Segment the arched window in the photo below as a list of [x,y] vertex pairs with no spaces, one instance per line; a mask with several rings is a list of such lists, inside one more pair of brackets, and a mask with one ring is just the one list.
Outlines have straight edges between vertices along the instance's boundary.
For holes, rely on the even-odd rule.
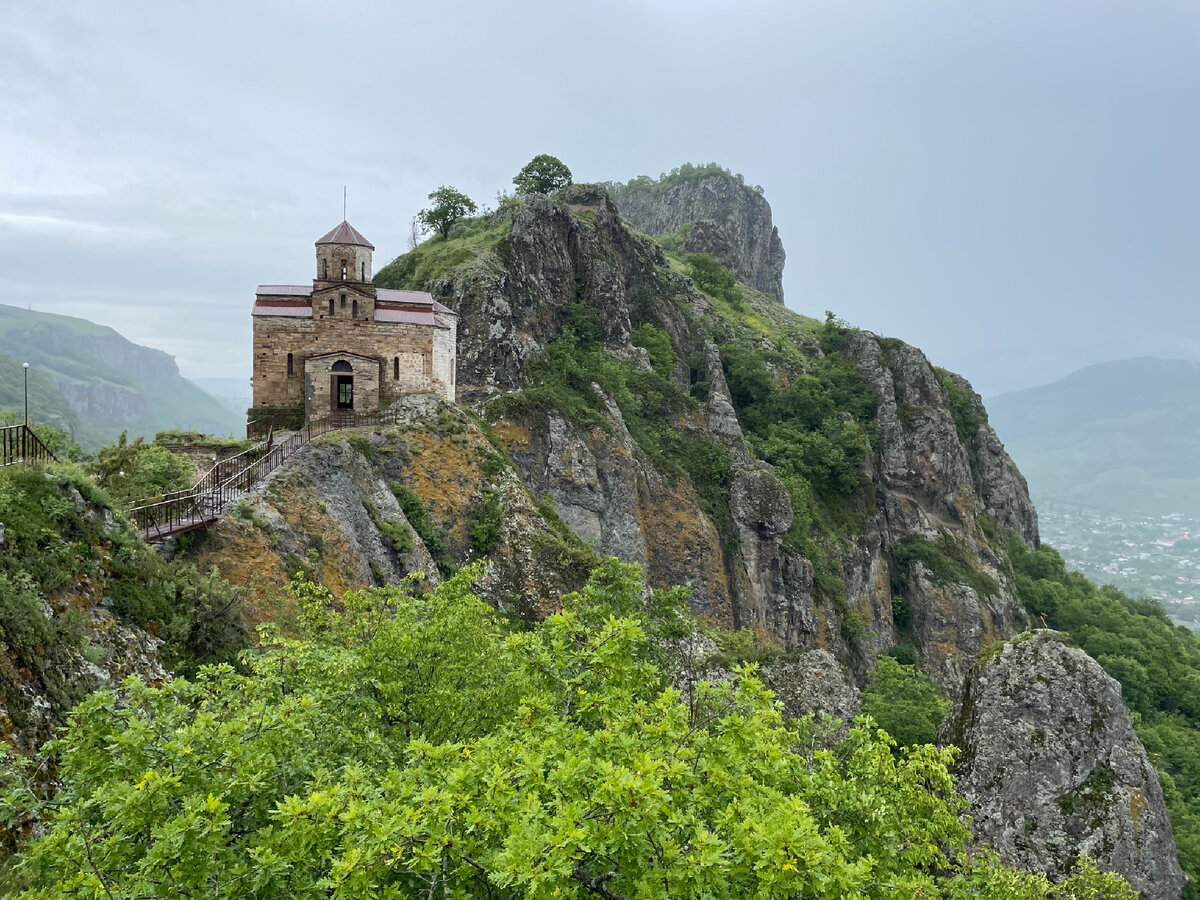
[[345,259],[341,259],[341,280],[343,281],[347,280],[347,263]]
[[358,301],[356,298],[352,303],[352,317],[357,319],[358,315]]
[[393,376],[394,380],[398,380],[399,376],[399,360],[398,356],[394,357],[393,364]]
[[361,263],[361,276],[360,280],[364,282],[366,281],[365,268],[365,261]]
[[340,295],[340,306],[345,309],[346,303],[346,296],[344,293]]
[[287,357],[287,374],[289,377],[293,376],[294,370],[294,360],[293,353],[288,352]]
[[334,299],[330,297],[329,302],[329,316],[333,317],[334,313]]
[[322,259],[322,279],[327,279],[328,275],[328,259]]
[[350,363],[344,360],[338,360],[332,366],[331,371],[336,372],[353,372],[352,367]]

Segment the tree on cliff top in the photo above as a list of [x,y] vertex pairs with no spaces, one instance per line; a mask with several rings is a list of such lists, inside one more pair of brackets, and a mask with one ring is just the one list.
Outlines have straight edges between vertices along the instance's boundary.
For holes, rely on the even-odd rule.
[[513,182],[520,194],[538,193],[547,194],[573,183],[570,170],[561,160],[546,154],[542,154],[535,157],[514,177]]
[[475,203],[467,196],[451,186],[442,186],[427,196],[433,205],[418,212],[418,220],[425,228],[434,230],[445,239],[458,218],[474,213],[477,208]]

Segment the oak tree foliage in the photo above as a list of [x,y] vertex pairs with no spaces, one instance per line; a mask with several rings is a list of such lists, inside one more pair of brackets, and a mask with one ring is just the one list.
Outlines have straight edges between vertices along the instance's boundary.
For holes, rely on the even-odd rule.
[[512,180],[519,194],[529,194],[533,193],[548,194],[572,184],[572,175],[569,169],[561,160],[546,154],[542,154],[533,158]]
[[[46,832],[25,848],[18,871],[25,880],[24,900],[69,896],[110,898],[553,898],[861,897],[1130,898],[1128,885],[1087,865],[1062,885],[1008,868],[971,845],[948,768],[954,752],[924,745],[897,753],[889,736],[865,720],[834,745],[814,741],[810,724],[784,722],[779,706],[750,666],[725,684],[695,686],[686,702],[671,680],[671,645],[682,632],[681,594],[647,592],[636,568],[609,560],[579,594],[563,598],[563,609],[530,631],[511,631],[470,589],[483,570],[470,566],[426,596],[404,586],[350,593],[339,606],[323,588],[298,582],[303,636],[292,640],[265,628],[261,648],[244,656],[244,671],[221,665],[158,687],[128,680],[119,693],[98,692],[78,707],[64,736],[48,748],[62,788],[41,810]],[[0,813],[38,804],[26,771],[9,761]]]
[[418,221],[427,229],[435,231],[444,239],[448,237],[451,229],[458,219],[476,212],[476,204],[467,196],[453,187],[443,186],[427,195],[431,206],[420,211],[417,217]]

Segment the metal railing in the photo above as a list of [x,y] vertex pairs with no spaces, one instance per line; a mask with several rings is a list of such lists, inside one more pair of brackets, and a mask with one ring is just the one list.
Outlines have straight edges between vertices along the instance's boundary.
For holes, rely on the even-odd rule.
[[265,438],[271,431],[294,430],[303,427],[304,419],[303,410],[283,409],[276,408],[246,423],[247,439]]
[[54,455],[38,437],[34,431],[24,424],[0,427],[0,467],[21,463],[40,463],[58,461]]
[[276,443],[273,431],[266,441],[217,464],[191,488],[169,494],[153,502],[141,502],[130,510],[130,515],[144,540],[152,542],[193,529],[207,527],[215,522],[226,505],[244,495],[257,483],[314,438],[331,431],[354,427],[398,423],[400,411],[389,409],[370,413],[338,412],[308,423]]

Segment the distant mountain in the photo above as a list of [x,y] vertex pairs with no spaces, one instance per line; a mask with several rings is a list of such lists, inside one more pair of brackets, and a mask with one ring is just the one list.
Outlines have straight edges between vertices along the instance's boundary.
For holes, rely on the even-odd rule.
[[997,396],[987,401],[990,421],[1027,480],[1036,503],[1071,503],[1125,515],[1162,515],[1173,511],[1200,516],[1200,361],[1140,358],[1092,365],[1051,384]]
[[66,427],[87,450],[116,440],[122,431],[151,437],[158,431],[176,428],[195,430],[217,435],[241,434],[245,419],[181,376],[173,357],[161,351],[134,344],[110,328],[82,319],[0,305],[0,355],[0,400],[0,409],[23,410],[23,362],[30,362],[30,418]]
[[[66,399],[39,369],[31,368],[28,377],[28,403],[32,419],[75,434],[79,429],[79,418]],[[23,362],[9,355],[0,354],[0,424],[7,424],[9,420],[18,422],[23,419],[26,401]]]
[[193,378],[193,382],[217,399],[220,403],[244,419],[247,409],[252,405],[253,395],[251,380],[247,377],[237,378],[211,377],[207,378]]

